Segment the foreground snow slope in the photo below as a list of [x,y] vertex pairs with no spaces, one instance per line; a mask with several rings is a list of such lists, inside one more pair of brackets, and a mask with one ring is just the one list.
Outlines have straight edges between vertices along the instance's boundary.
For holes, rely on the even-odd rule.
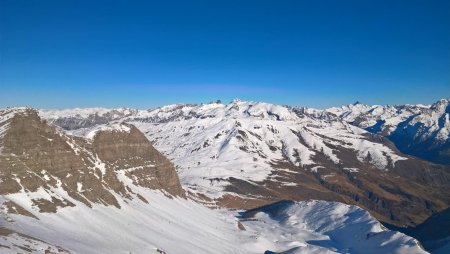
[[244,244],[262,252],[267,249],[275,252],[290,253],[362,253],[366,254],[373,253],[426,253],[418,247],[416,240],[394,231],[387,231],[365,211],[357,207],[334,202],[316,201],[293,202],[289,201],[282,201],[277,203],[243,213],[243,224],[250,231],[257,236],[256,241]]
[[[140,188],[135,190],[148,200],[148,204],[137,199],[120,203],[121,209],[99,205],[90,208],[80,203],[75,206],[59,209],[57,213],[38,213],[30,204],[25,193],[2,197],[2,201],[11,200],[32,212],[40,220],[22,215],[5,213],[5,208],[0,211],[0,226],[31,237],[47,244],[33,245],[38,251],[54,245],[71,253],[158,253],[162,251],[169,254],[206,253],[263,253],[267,250],[279,252],[290,250],[294,253],[381,253],[426,253],[419,248],[414,239],[397,232],[383,230],[378,222],[362,209],[334,202],[316,201],[308,201],[290,204],[273,217],[266,211],[257,212],[252,218],[240,217],[246,230],[238,229],[236,213],[231,211],[210,209],[192,201],[179,198],[171,199],[155,191]],[[0,247],[1,253],[16,253],[17,246],[31,243],[20,239],[19,235],[13,234],[8,236],[0,236]],[[1,245],[12,247],[2,249]]]
[[[148,200],[148,204],[138,199],[120,202],[121,208],[109,207],[95,204],[92,209],[78,202],[76,207],[59,209],[57,213],[34,213],[39,220],[21,215],[7,214],[2,214],[2,217],[7,216],[12,222],[2,221],[1,225],[16,231],[39,239],[51,244],[61,246],[73,253],[157,253],[158,249],[170,253],[247,253],[243,250],[240,250],[239,246],[242,240],[239,236],[236,220],[231,213],[227,214],[212,210],[190,201],[179,198],[170,199],[159,193],[143,190],[139,193]],[[7,200],[12,200],[28,210],[33,211],[32,207],[27,202],[27,194],[8,195]]]

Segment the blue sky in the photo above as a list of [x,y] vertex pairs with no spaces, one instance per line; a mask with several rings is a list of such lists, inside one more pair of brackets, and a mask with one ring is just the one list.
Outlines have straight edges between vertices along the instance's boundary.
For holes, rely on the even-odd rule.
[[232,1],[74,1],[0,0],[0,107],[28,105],[43,108],[89,107],[96,106],[149,108],[171,103],[198,103],[221,99],[224,103],[236,98],[321,108],[351,103],[357,100],[370,104],[432,103],[438,99],[450,97],[450,1],[344,1]]

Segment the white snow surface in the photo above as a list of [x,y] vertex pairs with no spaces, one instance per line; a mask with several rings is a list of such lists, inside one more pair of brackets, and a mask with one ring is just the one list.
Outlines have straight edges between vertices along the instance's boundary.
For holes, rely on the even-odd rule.
[[[5,236],[0,236],[0,245],[6,247],[1,248],[1,254],[11,254],[34,253],[45,253],[45,251],[50,251],[47,253],[54,253],[67,254],[69,253],[58,247],[36,239],[30,238],[26,236],[15,233]],[[23,248],[26,248],[27,250],[25,253]]]
[[82,137],[88,140],[93,140],[96,134],[101,131],[110,132],[130,132],[130,127],[124,124],[118,123],[109,123],[107,124],[103,124],[97,125],[91,128],[82,128],[74,130],[66,131],[67,134],[75,136]]
[[[287,209],[282,216],[273,218],[262,212],[256,214],[255,219],[242,221],[246,231],[239,230],[237,224],[237,211],[210,209],[193,201],[180,198],[170,198],[157,191],[132,186],[134,191],[138,191],[149,203],[145,203],[139,199],[127,200],[120,199],[121,209],[96,204],[90,208],[77,201],[75,207],[60,208],[57,213],[39,213],[32,206],[26,193],[8,195],[0,198],[0,204],[7,200],[12,200],[37,216],[39,220],[21,215],[5,213],[4,209],[0,209],[0,226],[8,228],[20,233],[39,239],[37,247],[42,249],[51,246],[60,246],[72,253],[156,253],[160,250],[170,254],[209,253],[262,253],[267,250],[274,251],[294,251],[289,253],[360,253],[398,253],[426,253],[419,248],[414,239],[397,232],[384,231],[378,222],[362,209],[334,202],[316,201],[299,202]],[[0,236],[0,244],[8,246],[17,241],[25,241],[14,235],[4,237]],[[61,189],[53,189],[60,195],[70,199]],[[132,181],[126,180],[128,184]]]
[[[74,253],[157,253],[157,249],[170,253],[245,253],[238,248],[241,241],[238,237],[239,231],[232,213],[222,213],[216,210],[212,210],[194,202],[177,198],[171,199],[155,191],[145,190],[139,193],[148,200],[149,205],[138,199],[120,201],[121,209],[96,204],[92,209],[78,202],[76,207],[58,209],[57,213],[35,213],[39,220],[19,215],[9,214],[14,222],[5,222],[7,227],[55,245],[59,245]],[[24,195],[13,195],[6,197],[28,209],[33,210],[29,203]]]
[[365,211],[355,206],[351,206],[340,203],[313,200],[300,202],[282,208],[275,214],[263,211],[258,213],[251,219],[242,222],[249,232],[256,235],[256,241],[244,244],[261,253],[267,250],[279,253],[350,253],[354,254],[361,253],[367,254],[390,253],[427,253],[418,247],[416,240],[398,232],[386,230]]

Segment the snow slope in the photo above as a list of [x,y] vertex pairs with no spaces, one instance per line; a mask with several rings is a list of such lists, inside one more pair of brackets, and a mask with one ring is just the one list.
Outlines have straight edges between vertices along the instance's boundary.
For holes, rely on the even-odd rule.
[[[57,213],[37,213],[29,203],[26,194],[10,195],[1,198],[2,202],[6,200],[12,200],[32,212],[39,220],[25,216],[5,213],[5,208],[0,211],[0,225],[35,238],[42,244],[36,246],[38,251],[49,246],[59,246],[72,253],[159,253],[163,251],[170,254],[205,253],[262,253],[267,250],[274,251],[296,250],[290,253],[352,253],[376,253],[381,250],[385,253],[426,253],[419,248],[415,240],[400,233],[383,230],[378,222],[362,209],[333,202],[315,201],[306,201],[293,204],[276,217],[272,217],[263,212],[257,213],[254,219],[241,219],[246,230],[238,230],[236,212],[225,210],[210,209],[192,201],[179,198],[171,199],[157,192],[135,186],[134,189],[150,202],[148,204],[138,199],[121,201],[121,209],[95,204],[92,209],[78,202],[75,207],[60,208]],[[0,236],[0,243],[7,246],[15,242],[13,236],[4,237]],[[12,250],[2,249],[2,253],[17,253]]]
[[278,204],[266,206],[259,212],[242,222],[247,229],[257,235],[257,241],[245,244],[262,253],[266,250],[282,253],[362,253],[366,254],[373,253],[427,253],[417,247],[416,240],[394,231],[387,231],[365,211],[357,207],[340,203],[311,200],[313,201],[297,202],[282,201]]
[[93,140],[93,139],[98,132],[103,131],[110,131],[129,132],[130,130],[131,129],[127,126],[119,123],[111,122],[113,123],[102,124],[89,128],[81,128],[79,129],[66,131],[67,134],[70,135],[84,138],[88,140]]
[[336,164],[341,164],[341,159],[334,147],[342,147],[354,151],[361,162],[365,161],[370,153],[370,164],[381,170],[387,170],[399,160],[407,159],[397,154],[390,148],[366,138],[367,132],[339,120],[324,120],[311,117],[307,115],[299,115],[291,108],[264,103],[238,101],[234,101],[227,105],[217,103],[193,106],[185,106],[177,105],[164,107],[150,112],[149,115],[125,120],[140,129],[157,148],[164,153],[178,166],[179,174],[183,184],[190,187],[194,191],[198,191],[211,197],[216,197],[223,194],[223,187],[227,185],[226,181],[217,181],[217,179],[228,179],[232,177],[252,181],[262,181],[268,178],[274,169],[273,163],[286,160],[309,171],[316,171],[322,163],[314,158],[321,153],[329,160]]
[[[1,221],[7,227],[19,232],[32,236],[49,243],[61,246],[73,253],[157,253],[158,249],[170,253],[246,253],[238,248],[241,241],[238,237],[239,230],[236,225],[236,220],[231,213],[223,214],[207,208],[193,202],[178,198],[171,199],[153,191],[141,190],[140,194],[149,201],[149,205],[138,199],[129,201],[120,200],[121,209],[99,205],[95,205],[92,209],[78,202],[75,207],[59,209],[57,213],[34,213],[39,220],[24,216],[11,214],[7,215],[13,222]],[[6,197],[27,209],[33,211],[24,194],[13,194]]]

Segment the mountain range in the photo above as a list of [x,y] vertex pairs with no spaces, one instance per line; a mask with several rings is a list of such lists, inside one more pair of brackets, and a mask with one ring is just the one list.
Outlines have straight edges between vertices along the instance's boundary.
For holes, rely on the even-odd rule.
[[[149,110],[90,108],[86,109],[44,110],[25,108],[0,109],[0,248],[6,252],[87,253],[123,252],[142,253],[355,253],[424,253],[428,251],[443,253],[449,248],[450,234],[449,229],[437,228],[438,223],[430,223],[430,218],[442,218],[450,203],[450,109],[450,100],[440,100],[432,105],[370,106],[359,103],[322,110],[257,102],[235,100],[225,105],[219,101],[205,104],[177,104]],[[440,231],[431,239],[421,239],[427,230]]]

